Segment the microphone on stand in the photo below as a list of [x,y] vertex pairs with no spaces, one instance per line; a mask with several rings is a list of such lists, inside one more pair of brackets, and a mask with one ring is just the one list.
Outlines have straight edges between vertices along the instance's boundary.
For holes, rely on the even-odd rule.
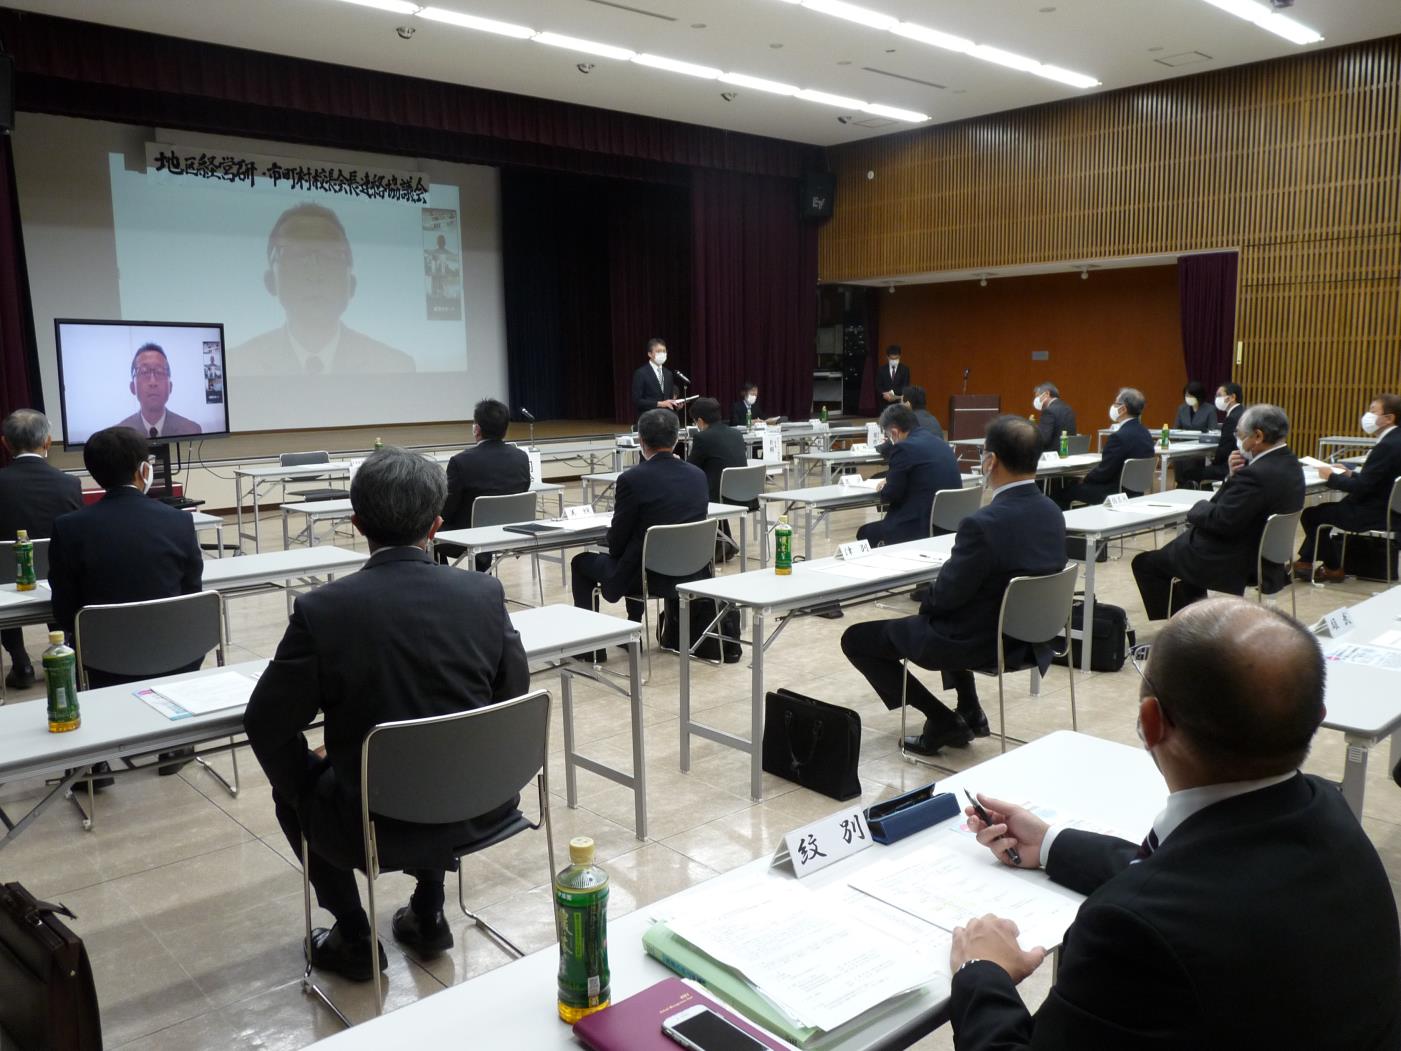
[[971,369],[965,368],[963,371],[962,380],[963,378],[962,394],[967,394],[967,385]]
[[679,370],[674,369],[673,372],[676,377],[681,380],[684,386],[689,387],[691,382],[685,374]]
[[535,418],[529,410],[520,406],[519,411],[521,415],[530,424],[529,433],[530,435],[529,440],[532,447],[534,444],[534,428]]

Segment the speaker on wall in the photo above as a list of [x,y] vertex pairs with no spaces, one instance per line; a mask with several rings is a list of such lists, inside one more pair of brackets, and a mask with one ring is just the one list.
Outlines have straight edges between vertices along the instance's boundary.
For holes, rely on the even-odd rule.
[[0,133],[7,134],[13,130],[15,118],[14,97],[14,58],[0,50]]
[[835,174],[819,172],[804,173],[800,183],[800,213],[803,218],[812,219],[826,219],[832,217],[836,178]]

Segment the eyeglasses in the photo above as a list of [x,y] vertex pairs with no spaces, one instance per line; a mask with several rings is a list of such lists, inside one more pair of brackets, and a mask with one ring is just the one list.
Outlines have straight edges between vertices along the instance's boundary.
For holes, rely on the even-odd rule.
[[134,371],[134,376],[142,380],[161,379],[169,379],[170,373],[168,368],[146,366],[139,368]]
[[337,247],[312,248],[301,246],[282,246],[274,248],[273,262],[284,266],[303,267],[318,266],[327,268],[336,267],[350,267],[350,255],[345,249]]
[[1173,722],[1171,715],[1161,693],[1149,678],[1145,670],[1151,653],[1151,643],[1136,645],[1129,652],[1130,660],[1134,669],[1156,700],[1165,719],[1169,723]]

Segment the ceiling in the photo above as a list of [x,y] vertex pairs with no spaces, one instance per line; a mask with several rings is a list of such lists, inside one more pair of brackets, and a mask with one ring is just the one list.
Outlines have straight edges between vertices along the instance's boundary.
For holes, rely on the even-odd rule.
[[[661,70],[330,0],[2,0],[9,7],[268,52],[572,102],[827,146],[917,126]],[[927,114],[938,124],[1089,93],[1051,81],[776,0],[437,0],[442,7]],[[1103,91],[1401,33],[1401,3],[1396,0],[1296,0],[1288,14],[1324,35],[1323,43],[1300,47],[1199,0],[864,0],[872,9],[1097,78]],[[416,30],[407,41],[395,32],[401,25]],[[594,66],[586,75],[576,68],[580,61]]]

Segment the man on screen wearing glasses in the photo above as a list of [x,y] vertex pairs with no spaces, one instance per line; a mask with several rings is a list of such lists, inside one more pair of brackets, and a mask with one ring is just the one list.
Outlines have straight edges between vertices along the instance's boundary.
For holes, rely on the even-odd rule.
[[155,343],[147,343],[139,348],[132,360],[130,390],[139,400],[139,410],[116,425],[130,428],[150,439],[201,435],[202,431],[200,424],[167,409],[167,403],[173,388],[170,364],[164,349]]
[[232,349],[229,362],[232,375],[295,375],[395,373],[416,371],[412,357],[343,324],[341,319],[357,289],[351,248],[346,232],[335,212],[321,205],[306,202],[288,209],[276,220],[268,239],[264,288],[279,301],[285,315],[285,324]]

